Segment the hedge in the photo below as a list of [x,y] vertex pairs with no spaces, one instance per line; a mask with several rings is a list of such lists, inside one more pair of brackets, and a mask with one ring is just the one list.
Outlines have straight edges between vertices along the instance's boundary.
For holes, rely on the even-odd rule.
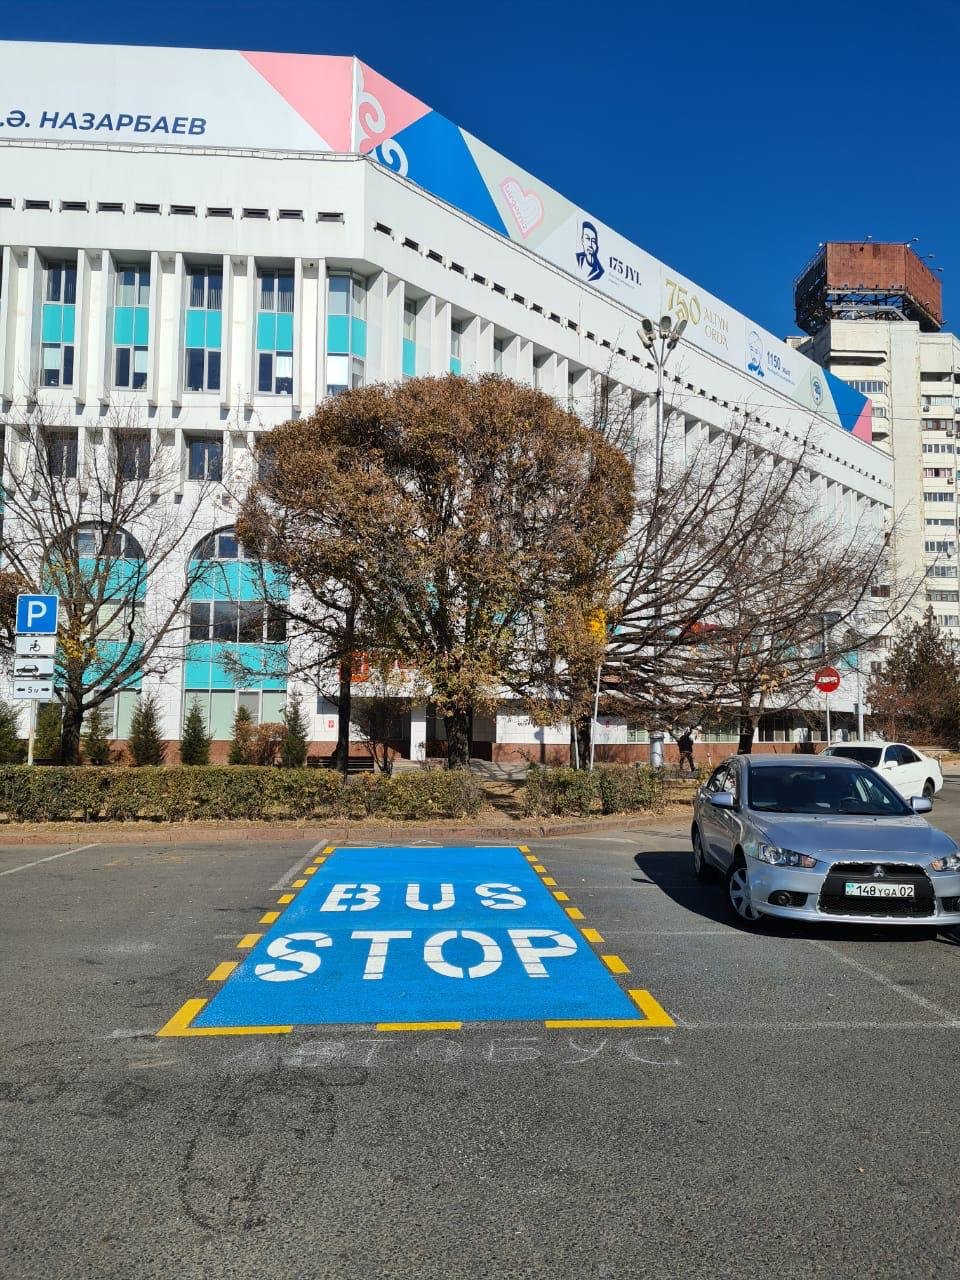
[[664,802],[664,777],[662,771],[643,766],[612,765],[598,767],[591,771],[562,767],[532,766],[528,772],[523,797],[524,816],[560,816],[575,815],[588,816],[598,811],[607,814],[645,811],[660,812]]
[[0,811],[8,821],[27,822],[78,820],[153,820],[330,818],[375,816],[390,819],[459,818],[474,815],[481,807],[482,793],[472,774],[450,771],[417,771],[390,776],[363,774],[344,783],[339,774],[314,768],[284,769],[257,766],[199,767],[49,767],[1,766],[0,771]]

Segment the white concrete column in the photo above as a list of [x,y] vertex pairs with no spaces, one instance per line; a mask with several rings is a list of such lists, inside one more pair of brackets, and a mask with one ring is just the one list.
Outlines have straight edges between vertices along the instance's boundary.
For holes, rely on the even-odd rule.
[[412,761],[423,762],[426,758],[426,727],[427,709],[425,704],[413,704],[410,710],[410,757]]

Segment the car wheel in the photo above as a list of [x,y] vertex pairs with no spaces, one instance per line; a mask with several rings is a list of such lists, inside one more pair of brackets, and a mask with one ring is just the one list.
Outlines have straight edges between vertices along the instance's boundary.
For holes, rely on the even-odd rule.
[[698,828],[694,827],[692,834],[693,858],[693,867],[696,878],[703,883],[715,882],[717,878],[717,872],[706,860],[704,853],[701,835]]
[[932,779],[928,779],[924,784],[922,793],[923,797],[933,800],[935,798],[936,790],[935,785]]
[[740,858],[731,865],[726,876],[726,892],[728,905],[737,922],[746,927],[755,927],[761,919],[761,914],[752,904],[746,863]]

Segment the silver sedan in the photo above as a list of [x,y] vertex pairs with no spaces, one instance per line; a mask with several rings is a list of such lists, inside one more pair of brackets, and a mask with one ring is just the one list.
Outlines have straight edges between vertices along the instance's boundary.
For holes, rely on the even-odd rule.
[[906,803],[880,775],[854,760],[821,756],[737,756],[723,762],[696,794],[692,832],[694,871],[703,882],[722,878],[729,907],[740,923],[752,926],[764,915],[820,922],[951,927],[960,923],[960,848],[950,837],[929,825],[920,814],[930,811],[932,801],[920,796]]

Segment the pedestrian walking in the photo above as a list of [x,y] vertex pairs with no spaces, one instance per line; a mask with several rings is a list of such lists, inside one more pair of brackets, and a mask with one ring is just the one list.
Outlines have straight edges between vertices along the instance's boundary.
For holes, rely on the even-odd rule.
[[679,752],[679,773],[682,774],[684,763],[688,763],[691,775],[696,772],[693,757],[694,739],[690,730],[686,729],[677,741]]

